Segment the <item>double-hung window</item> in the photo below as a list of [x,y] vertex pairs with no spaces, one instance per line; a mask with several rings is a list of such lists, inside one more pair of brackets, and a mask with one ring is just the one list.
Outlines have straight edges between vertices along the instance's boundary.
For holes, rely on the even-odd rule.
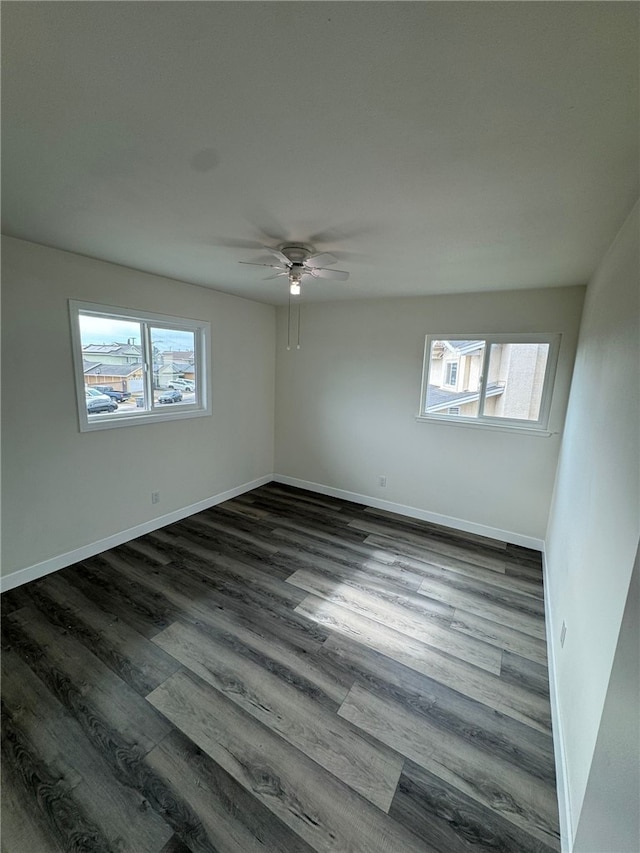
[[80,429],[84,431],[167,420],[204,416],[211,413],[208,367],[210,340],[209,322],[76,301],[69,301],[76,390]]
[[426,338],[419,419],[440,420],[529,429],[543,431],[547,429],[560,336],[537,334],[493,335],[428,335]]

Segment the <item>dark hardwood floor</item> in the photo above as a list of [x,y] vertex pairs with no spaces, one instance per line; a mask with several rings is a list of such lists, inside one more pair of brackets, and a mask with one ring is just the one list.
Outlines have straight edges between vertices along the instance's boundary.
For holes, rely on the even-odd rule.
[[129,851],[133,853],[250,853],[256,851],[357,853],[545,853],[560,850],[547,672],[540,557],[535,552],[272,483],[226,503],[2,595],[2,853]]

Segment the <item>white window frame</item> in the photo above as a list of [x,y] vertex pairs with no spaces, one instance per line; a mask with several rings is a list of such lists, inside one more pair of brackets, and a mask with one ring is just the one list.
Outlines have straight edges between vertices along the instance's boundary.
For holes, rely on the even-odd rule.
[[[204,321],[94,303],[69,300],[69,307],[75,384],[80,431],[82,432],[207,416],[211,416],[211,398],[209,368],[210,336],[210,323]],[[115,413],[103,413],[95,419],[90,418],[86,408],[85,384],[79,314],[93,314],[97,316],[139,322],[142,327],[142,342],[143,378],[146,400],[153,400],[153,374],[151,328],[194,332],[195,389],[196,403],[174,403],[167,409],[154,408]]]
[[[560,334],[533,333],[493,334],[462,333],[448,334],[427,334],[425,341],[421,386],[420,407],[416,420],[426,422],[441,422],[459,425],[511,430],[523,432],[547,434],[556,371],[561,338]],[[548,344],[549,348],[539,412],[537,421],[485,415],[484,410],[488,380],[487,369],[489,361],[491,344]],[[483,371],[479,393],[479,408],[477,417],[470,417],[437,412],[427,413],[426,407],[431,348],[433,340],[465,340],[482,341],[485,345]],[[451,405],[456,405],[456,401],[451,401]]]

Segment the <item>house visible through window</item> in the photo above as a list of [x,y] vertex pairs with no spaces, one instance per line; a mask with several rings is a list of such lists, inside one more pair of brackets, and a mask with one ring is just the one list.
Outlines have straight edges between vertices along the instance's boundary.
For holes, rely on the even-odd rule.
[[70,305],[76,384],[81,431],[128,424],[205,415],[210,413],[207,369],[209,323],[72,301]]
[[459,336],[428,336],[426,341],[420,416],[426,419],[454,419],[458,421],[480,422],[546,429],[559,342],[559,335],[495,335],[477,337]]

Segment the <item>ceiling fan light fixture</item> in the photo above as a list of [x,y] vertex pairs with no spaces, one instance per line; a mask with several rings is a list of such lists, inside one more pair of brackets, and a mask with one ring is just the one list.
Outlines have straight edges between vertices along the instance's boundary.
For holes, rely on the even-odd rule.
[[294,296],[300,295],[301,289],[301,282],[302,274],[297,271],[290,271],[289,276],[290,294]]

